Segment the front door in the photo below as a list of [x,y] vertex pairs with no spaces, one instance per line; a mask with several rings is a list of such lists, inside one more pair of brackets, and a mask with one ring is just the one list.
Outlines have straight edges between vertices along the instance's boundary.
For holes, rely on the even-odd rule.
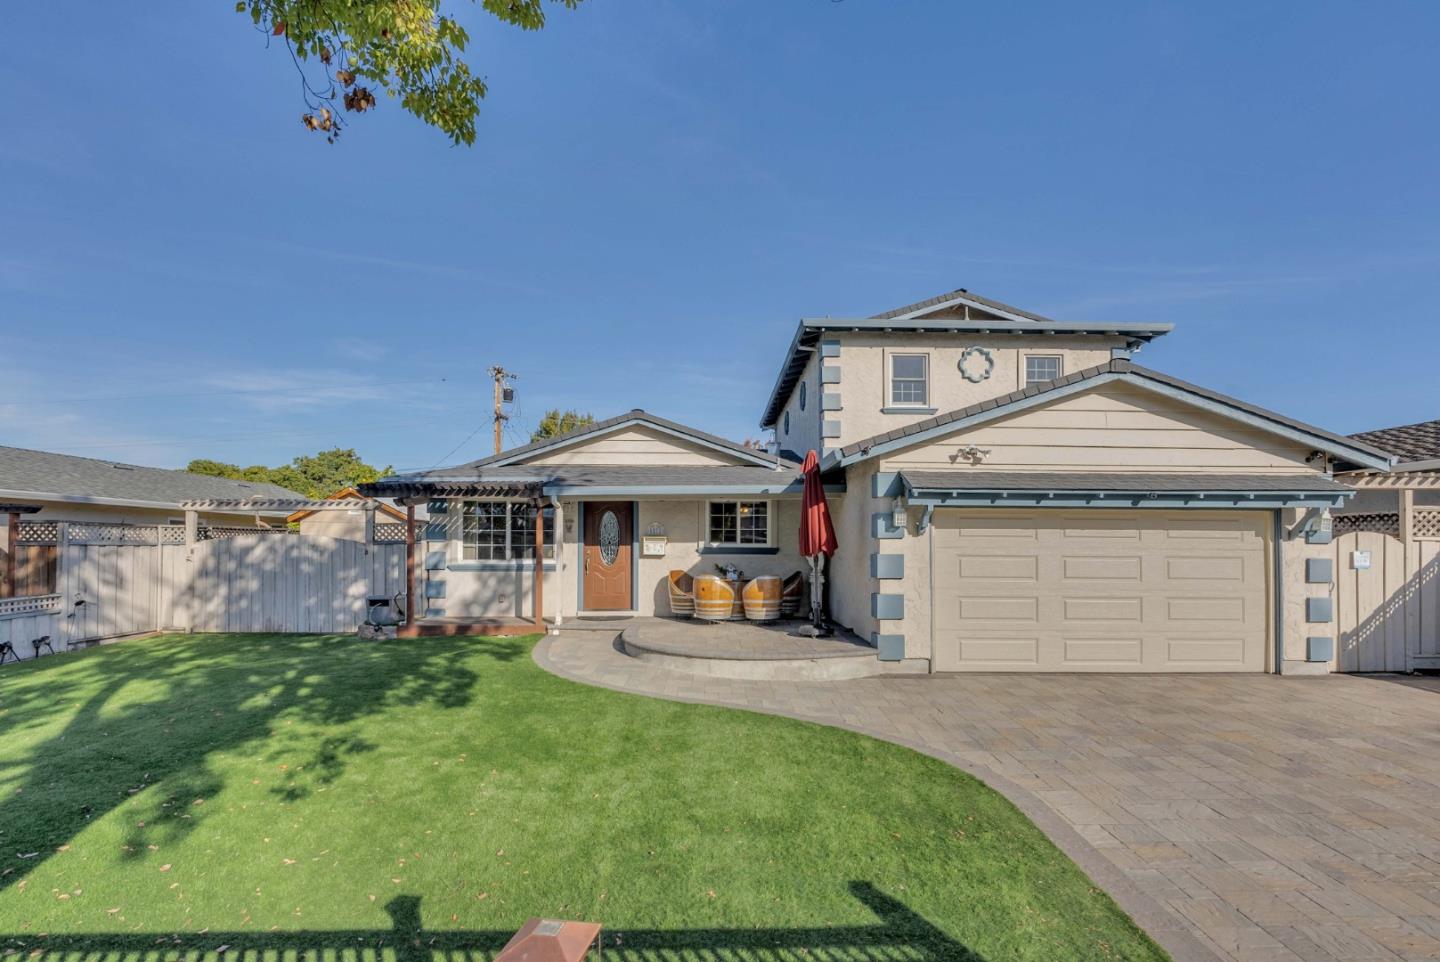
[[627,610],[632,607],[632,555],[633,519],[631,502],[586,502],[584,508],[583,583],[583,609],[592,611]]

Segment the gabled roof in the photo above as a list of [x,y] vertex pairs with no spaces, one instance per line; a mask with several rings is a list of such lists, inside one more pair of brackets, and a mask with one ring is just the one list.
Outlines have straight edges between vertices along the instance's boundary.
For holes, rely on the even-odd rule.
[[[365,501],[371,500],[354,487],[345,487],[327,496],[321,500],[328,501],[354,500]],[[378,512],[385,514],[399,521],[406,521],[406,515],[392,506],[384,503],[377,503],[376,508]],[[315,508],[297,511],[289,515],[286,520],[290,523],[296,523],[317,513],[323,509]]]
[[260,498],[303,499],[303,495],[274,484],[227,479],[174,470],[12,447],[0,447],[0,492],[5,500],[41,500],[173,509],[191,501]]
[[860,461],[1005,416],[1113,381],[1123,381],[1165,394],[1321,450],[1346,463],[1387,471],[1391,459],[1386,452],[1367,443],[1344,437],[1150,369],[1135,365],[1127,359],[1114,359],[1106,363],[905,426],[850,444],[827,455],[822,466],[826,469]]
[[1440,459],[1440,419],[1362,432],[1350,435],[1353,439],[1385,450],[1396,456],[1401,463],[1425,462]]
[[1025,319],[1042,322],[1054,320],[971,292],[962,287],[956,290],[874,315],[874,317],[883,319],[919,317],[941,312],[954,308],[970,308],[965,311],[966,319],[986,320],[1001,319]]
[[1058,321],[995,301],[961,289],[867,318],[803,318],[793,338],[761,419],[761,428],[773,428],[823,334],[830,332],[917,332],[941,334],[1095,335],[1124,338],[1128,346],[1135,347],[1174,330],[1171,324]]
[[736,457],[748,463],[771,468],[777,463],[775,456],[652,414],[637,408],[626,413],[549,438],[526,444],[457,466],[421,472],[425,476],[442,477],[448,474],[473,475],[482,467],[512,464],[532,456],[571,446],[581,441],[636,425],[647,426],[686,441]]

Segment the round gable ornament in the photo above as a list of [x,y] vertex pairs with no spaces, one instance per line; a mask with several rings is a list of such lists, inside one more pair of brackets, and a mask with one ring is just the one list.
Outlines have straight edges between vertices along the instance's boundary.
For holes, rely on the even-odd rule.
[[987,349],[973,345],[963,351],[957,365],[960,372],[965,379],[973,383],[979,383],[989,378],[993,372],[995,365],[994,357]]

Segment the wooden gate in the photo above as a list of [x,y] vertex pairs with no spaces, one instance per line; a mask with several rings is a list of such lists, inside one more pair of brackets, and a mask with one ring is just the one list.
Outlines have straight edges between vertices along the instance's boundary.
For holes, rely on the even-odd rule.
[[1337,670],[1347,672],[1409,671],[1413,668],[1440,667],[1440,557],[1440,511],[1416,508],[1411,512],[1409,537],[1404,537],[1401,512],[1336,516],[1333,546]]

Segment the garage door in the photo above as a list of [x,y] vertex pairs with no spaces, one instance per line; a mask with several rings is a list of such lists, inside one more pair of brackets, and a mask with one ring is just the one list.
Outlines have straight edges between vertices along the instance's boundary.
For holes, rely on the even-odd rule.
[[1266,669],[1270,616],[1269,512],[1086,511],[953,509],[935,511],[933,543],[934,665],[936,671],[1261,671]]

